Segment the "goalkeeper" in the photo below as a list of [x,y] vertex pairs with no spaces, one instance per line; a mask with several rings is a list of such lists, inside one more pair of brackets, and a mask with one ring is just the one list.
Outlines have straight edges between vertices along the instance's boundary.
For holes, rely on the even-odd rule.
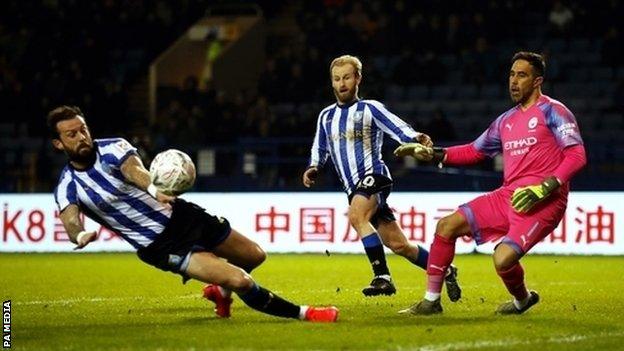
[[519,261],[529,250],[553,231],[564,216],[571,177],[585,165],[586,161],[583,143],[574,115],[560,102],[541,94],[545,65],[541,55],[528,52],[520,52],[513,55],[509,77],[509,92],[515,106],[498,117],[481,136],[469,144],[445,148],[432,148],[417,144],[404,144],[395,150],[396,156],[412,156],[419,160],[449,165],[470,165],[502,152],[504,167],[504,181],[501,187],[460,206],[458,210],[437,222],[436,233],[430,251],[427,270],[428,279],[424,299],[402,312],[423,315],[441,313],[440,294],[444,273],[454,259],[456,238],[469,234],[478,244],[501,239],[494,251],[493,258],[495,270],[514,299],[499,306],[496,312],[500,314],[521,314],[538,302],[540,298],[536,292],[527,290],[524,280],[524,271]]

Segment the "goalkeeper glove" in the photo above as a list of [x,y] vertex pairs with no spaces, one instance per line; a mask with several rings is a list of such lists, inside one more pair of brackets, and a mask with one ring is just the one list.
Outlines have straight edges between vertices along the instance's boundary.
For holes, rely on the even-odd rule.
[[423,145],[419,143],[407,143],[402,145],[401,145],[394,150],[394,155],[398,157],[411,156],[420,161],[432,162],[437,163],[441,163],[444,159],[446,154],[445,149],[437,147],[428,147]]
[[525,213],[529,211],[538,203],[547,197],[558,188],[559,188],[560,184],[556,177],[552,176],[547,178],[540,184],[517,188],[512,195],[512,206],[516,212]]
[[433,155],[433,149],[422,144],[418,143],[406,143],[401,145],[394,150],[394,155],[398,157],[411,156],[420,161],[430,161]]

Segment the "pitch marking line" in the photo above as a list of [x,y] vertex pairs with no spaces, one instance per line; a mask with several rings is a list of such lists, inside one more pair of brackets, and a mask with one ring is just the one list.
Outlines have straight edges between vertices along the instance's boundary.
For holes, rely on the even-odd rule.
[[56,305],[65,305],[78,303],[91,302],[95,303],[100,302],[130,301],[134,300],[138,301],[153,300],[157,301],[161,300],[180,299],[199,299],[201,295],[180,295],[182,296],[158,297],[159,298],[151,297],[136,296],[130,297],[106,297],[84,298],[77,298],[58,300],[46,300],[18,301],[13,302],[16,305],[41,305],[45,304]]
[[607,338],[620,337],[624,336],[624,332],[609,332],[605,333],[581,335],[576,334],[564,336],[555,336],[548,338],[529,340],[506,339],[496,340],[483,340],[468,342],[461,342],[421,346],[413,350],[422,351],[440,351],[463,350],[489,348],[506,348],[514,346],[525,345],[559,344],[568,344],[595,338]]

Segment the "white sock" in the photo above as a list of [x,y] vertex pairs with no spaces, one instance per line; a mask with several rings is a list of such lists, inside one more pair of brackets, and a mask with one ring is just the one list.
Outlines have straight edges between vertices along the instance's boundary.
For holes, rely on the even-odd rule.
[[427,291],[425,294],[424,298],[429,301],[435,301],[439,299],[440,299],[440,293],[436,293]]
[[231,296],[231,290],[226,289],[220,286],[217,286],[219,290],[219,291],[223,297],[227,297],[226,298]]
[[309,306],[305,305],[301,305],[300,307],[299,318],[300,320],[304,320],[305,318],[306,313],[309,308]]
[[389,282],[393,281],[392,280],[390,275],[377,275],[379,276],[375,276],[375,278],[380,278],[385,280]]
[[530,297],[531,297],[530,293],[529,293],[526,298],[521,301],[520,301],[515,298],[513,299],[513,303],[515,307],[519,310],[526,306],[529,301]]

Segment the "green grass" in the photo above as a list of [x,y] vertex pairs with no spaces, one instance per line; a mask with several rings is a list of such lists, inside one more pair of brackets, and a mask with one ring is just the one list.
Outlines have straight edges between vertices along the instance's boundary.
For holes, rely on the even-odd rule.
[[341,308],[339,324],[313,324],[267,316],[252,310],[236,298],[230,320],[215,318],[211,306],[200,298],[201,284],[195,281],[183,286],[176,275],[159,271],[143,264],[133,254],[1,254],[2,300],[12,299],[12,347],[19,350],[69,349],[73,350],[124,349],[202,350],[207,349],[245,350],[258,349],[338,349],[351,350],[376,349],[466,350],[522,350],[538,348],[542,350],[621,350],[624,346],[624,257],[529,256],[523,259],[530,288],[539,291],[542,301],[523,316],[495,316],[492,311],[509,296],[495,274],[490,256],[478,255],[458,256],[455,262],[459,267],[465,298],[454,304],[443,298],[444,315],[432,317],[401,316],[396,312],[420,299],[424,293],[425,274],[397,256],[389,256],[389,262],[399,293],[391,297],[365,298],[359,290],[371,279],[370,268],[364,255],[273,255],[253,274],[260,284],[295,302],[309,304],[333,304]]

